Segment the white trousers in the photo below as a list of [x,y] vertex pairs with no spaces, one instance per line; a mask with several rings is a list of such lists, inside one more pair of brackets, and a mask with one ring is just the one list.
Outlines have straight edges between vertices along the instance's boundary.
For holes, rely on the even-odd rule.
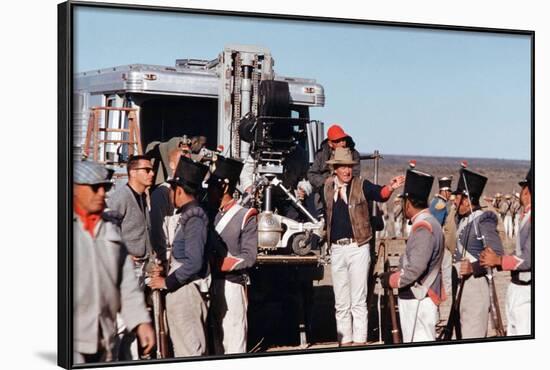
[[207,354],[206,339],[206,328],[207,304],[202,296],[197,283],[192,282],[184,285],[175,291],[166,295],[166,310],[170,336],[173,346],[175,357],[194,356],[199,356]]
[[405,233],[404,237],[408,237],[410,235],[412,227],[412,223],[411,225],[408,221],[404,221],[406,222],[405,227]]
[[475,278],[471,276],[465,281],[460,306],[460,314],[461,330],[463,339],[476,338],[486,338],[489,320],[490,301],[489,296],[489,286],[486,277]]
[[513,231],[514,237],[518,237],[519,229],[519,213],[516,213],[514,217],[514,229]]
[[531,286],[522,286],[510,283],[507,292],[506,308],[507,316],[507,335],[531,335]]
[[335,313],[337,329],[337,338],[340,343],[346,343],[350,342],[363,343],[367,341],[367,288],[368,272],[370,261],[370,256],[368,244],[358,247],[356,242],[348,245],[343,245],[331,244],[331,268],[333,287],[335,298]]
[[436,333],[435,328],[439,318],[438,308],[429,297],[426,297],[421,300],[413,299],[398,299],[399,309],[399,313],[404,343],[413,342],[435,341]]
[[399,219],[394,221],[394,227],[395,237],[402,237],[402,227],[403,227],[401,219]]
[[512,216],[509,214],[507,214],[504,218],[504,226],[505,232],[508,238],[511,239],[513,236],[513,227]]
[[224,279],[213,279],[211,290],[212,293],[211,316],[213,328],[213,341],[215,354],[246,353],[247,337],[247,300],[245,287],[241,284],[231,282]]
[[443,253],[444,253],[441,267],[442,279],[442,284],[446,297],[451,297],[452,293],[452,271],[453,267],[452,260],[452,255],[450,251],[446,248],[444,248]]

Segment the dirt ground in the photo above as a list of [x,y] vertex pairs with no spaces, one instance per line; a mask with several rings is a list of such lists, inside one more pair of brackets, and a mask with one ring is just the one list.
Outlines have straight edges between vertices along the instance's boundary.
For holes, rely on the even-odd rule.
[[[330,264],[324,267],[310,267],[304,270],[304,266],[297,267],[275,268],[266,272],[266,276],[276,276],[274,283],[270,278],[269,288],[260,284],[251,287],[249,313],[249,349],[254,352],[273,351],[301,350],[338,347],[336,336],[336,325],[334,315],[334,299],[330,269]],[[389,318],[385,316],[386,309],[384,296],[380,296],[380,309],[382,313],[382,342],[379,341],[378,314],[378,290],[376,286],[369,307],[369,328],[368,339],[370,344],[378,345],[389,341]],[[503,320],[506,327],[505,301],[507,288],[510,280],[509,272],[495,272],[495,286]],[[405,250],[405,239],[393,239],[384,242],[392,245],[386,257],[394,261],[399,258],[396,252]],[[445,327],[451,307],[451,300],[448,299],[440,305],[440,320],[438,324],[438,331]],[[515,243],[511,240],[504,240],[505,251],[511,252]],[[384,255],[379,258],[375,271],[382,271]],[[489,325],[489,336],[496,335],[491,325]],[[313,277],[313,281],[307,279]]]

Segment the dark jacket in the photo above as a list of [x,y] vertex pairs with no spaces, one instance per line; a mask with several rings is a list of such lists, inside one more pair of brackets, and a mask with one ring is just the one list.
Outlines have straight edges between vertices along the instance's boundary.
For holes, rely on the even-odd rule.
[[111,194],[107,201],[108,208],[115,211],[121,215],[122,221],[121,226],[122,236],[129,253],[133,256],[138,257],[146,257],[151,251],[150,228],[149,211],[143,194],[140,198],[142,204],[139,204],[135,194],[129,185],[125,185]]
[[[332,150],[329,146],[327,138],[321,144],[320,148],[316,153],[314,161],[307,174],[307,177],[313,188],[313,192],[318,192],[324,184],[331,173],[330,167],[326,162],[332,157]],[[355,148],[355,144],[350,136],[347,139],[347,146],[352,151],[353,159],[358,162],[353,167],[353,177],[360,177],[360,157],[359,153]]]
[[[467,249],[465,250],[478,260],[472,263],[473,273],[475,277],[480,277],[486,275],[487,270],[480,265],[479,258],[481,253],[486,245],[491,247],[497,255],[503,256],[503,247],[497,229],[498,220],[496,214],[490,211],[484,211],[472,221],[467,219],[465,220],[459,219],[457,227],[459,227],[461,222],[468,222],[458,233],[457,237],[462,245]],[[460,247],[455,249],[455,261],[462,259]],[[476,226],[480,235],[484,240],[478,239],[476,232]]]
[[206,276],[208,271],[205,253],[205,248],[207,240],[208,217],[196,200],[185,205],[180,209],[181,213],[178,230],[176,233],[173,244],[173,258],[181,265],[168,275],[166,279],[166,288],[171,292],[192,281]]

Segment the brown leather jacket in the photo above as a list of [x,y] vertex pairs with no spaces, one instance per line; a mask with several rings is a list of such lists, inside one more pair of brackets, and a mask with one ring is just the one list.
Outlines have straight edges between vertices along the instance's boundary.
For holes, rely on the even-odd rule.
[[[368,203],[363,192],[363,185],[364,179],[361,177],[353,177],[350,185],[350,193],[348,203],[349,214],[352,225],[353,235],[358,245],[362,245],[368,242],[372,237],[372,231]],[[330,243],[330,237],[334,199],[334,176],[330,176],[325,182],[324,191],[324,195],[326,207],[327,227],[327,239]]]

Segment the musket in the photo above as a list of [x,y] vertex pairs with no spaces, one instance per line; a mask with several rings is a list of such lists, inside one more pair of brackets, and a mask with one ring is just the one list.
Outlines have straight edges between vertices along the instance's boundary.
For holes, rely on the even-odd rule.
[[[153,289],[151,295],[153,306],[153,316],[156,341],[156,358],[168,358],[168,336],[166,324],[164,317],[164,308],[161,291],[158,289]],[[148,271],[150,272],[153,266],[160,265],[160,261],[152,256],[148,262],[149,266]]]
[[[391,330],[392,340],[393,344],[398,344],[402,343],[401,334],[398,322],[396,308],[395,297],[393,292],[393,288],[389,287],[385,288],[385,292],[387,299],[388,307],[391,323]],[[385,272],[389,271],[389,264],[387,260],[384,264],[384,270]]]
[[[454,297],[453,298],[453,303],[446,326],[445,327],[438,337],[438,340],[452,340],[453,331],[457,332],[456,333],[456,339],[462,339],[461,327],[460,322],[460,304],[465,281],[462,277],[460,284]],[[463,251],[463,258],[465,257],[465,253]]]

